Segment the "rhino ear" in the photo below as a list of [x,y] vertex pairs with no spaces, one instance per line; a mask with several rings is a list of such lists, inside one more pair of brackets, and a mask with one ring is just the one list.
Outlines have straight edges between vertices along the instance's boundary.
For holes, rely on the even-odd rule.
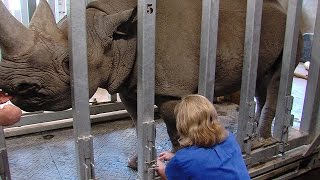
[[50,7],[46,0],[40,0],[40,1],[32,18],[29,27],[38,30],[51,37],[55,37],[63,35],[62,34],[57,25],[55,21],[55,19]]
[[[116,26],[116,28],[114,32],[114,35],[119,36],[129,36],[136,35],[137,27],[137,8],[132,9],[134,10],[125,11],[116,15],[119,16],[118,19],[125,19],[125,21],[123,21]],[[125,17],[127,18],[122,18]]]

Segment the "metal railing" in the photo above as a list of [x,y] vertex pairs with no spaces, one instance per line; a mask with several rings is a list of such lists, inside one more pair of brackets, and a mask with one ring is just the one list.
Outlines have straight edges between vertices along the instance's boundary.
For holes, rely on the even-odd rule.
[[[299,34],[299,19],[301,12],[301,0],[290,0],[288,11],[282,66],[277,109],[273,134],[277,141],[270,145],[252,150],[252,144],[257,132],[257,123],[254,118],[255,110],[254,92],[255,92],[261,25],[261,21],[263,0],[248,0],[246,25],[244,66],[242,80],[240,108],[237,135],[237,139],[245,155],[246,162],[250,166],[260,162],[265,162],[277,155],[283,155],[290,154],[289,150],[301,147],[297,150],[305,150],[303,146],[313,141],[313,145],[308,148],[307,154],[316,149],[319,138],[316,133],[319,129],[319,98],[320,46],[320,16],[319,3],[313,44],[311,68],[310,68],[300,132],[290,128],[292,100],[291,93],[294,63],[295,63]],[[155,139],[154,132],[153,108],[154,100],[154,80],[155,26],[156,4],[155,0],[138,0],[138,62],[139,66],[138,81],[138,147],[139,161],[138,174],[141,179],[154,179],[155,153],[154,146]],[[87,84],[81,84],[77,81],[87,81],[86,61],[86,52],[85,13],[86,0],[70,0],[69,33],[72,59],[84,59],[81,63],[73,64],[73,103],[74,121],[78,174],[79,179],[91,179],[95,178],[92,145],[92,137],[90,133],[89,112],[87,91],[79,91],[87,88]],[[217,38],[219,0],[203,0],[203,5],[200,60],[199,93],[205,95],[208,99],[213,100],[215,62]],[[270,172],[277,165],[271,166],[266,166],[255,171],[251,171],[251,175],[256,177],[264,173]],[[292,155],[282,162],[291,163]],[[6,151],[1,151],[2,158],[6,156]],[[294,156],[295,160],[304,156],[300,155]],[[6,158],[3,158],[3,164],[7,165]],[[3,172],[10,176],[9,169]],[[85,76],[79,76],[80,72]],[[293,166],[299,166],[298,162]]]

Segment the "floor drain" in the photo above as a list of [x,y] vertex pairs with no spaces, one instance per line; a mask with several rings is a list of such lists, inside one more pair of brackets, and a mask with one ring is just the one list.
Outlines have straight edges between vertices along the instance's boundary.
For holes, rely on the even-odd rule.
[[44,134],[43,139],[48,140],[52,139],[54,136],[55,135],[45,135]]

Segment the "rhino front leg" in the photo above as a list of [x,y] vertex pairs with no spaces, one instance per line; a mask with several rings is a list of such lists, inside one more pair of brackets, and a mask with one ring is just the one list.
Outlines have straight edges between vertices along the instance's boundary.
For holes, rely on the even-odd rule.
[[271,81],[268,83],[266,100],[264,105],[261,111],[261,113],[259,121],[257,133],[258,133],[258,137],[266,139],[272,137],[271,132],[272,122],[275,116],[276,108],[280,79],[280,66],[273,75]]
[[[128,112],[130,116],[134,123],[135,127],[138,127],[136,126],[137,122],[137,102],[136,95],[137,94],[131,95],[126,91],[122,91],[124,92],[119,93],[119,95],[123,104],[125,108]],[[137,170],[138,164],[137,162],[138,160],[137,152],[134,152],[132,158],[131,156],[128,160],[128,167],[130,167],[132,169]]]
[[181,147],[178,141],[179,137],[176,127],[176,118],[174,113],[174,109],[176,105],[181,101],[179,100],[165,100],[167,101],[162,101],[162,102],[158,104],[159,111],[166,125],[168,134],[173,147],[172,151],[174,152],[180,149]]

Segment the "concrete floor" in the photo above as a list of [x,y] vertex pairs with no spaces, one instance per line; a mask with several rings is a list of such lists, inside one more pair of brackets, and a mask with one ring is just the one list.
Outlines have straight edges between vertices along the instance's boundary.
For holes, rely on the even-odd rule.
[[[19,137],[9,138],[6,140],[8,151],[9,161],[13,180],[75,180],[76,176],[73,133],[73,129],[65,129],[56,131],[50,131]],[[134,154],[136,147],[136,134],[131,119],[123,119],[125,120],[104,123],[94,124],[92,127],[92,133],[94,137],[94,145],[95,167],[97,179],[108,180],[137,179],[137,172],[127,167],[127,159]],[[158,119],[156,123],[157,132],[156,137],[156,148],[158,153],[171,149],[171,144],[168,137],[165,126],[162,120]],[[219,117],[224,121],[227,128],[232,131],[236,130],[235,113],[239,105],[229,105],[225,109],[222,104],[216,106],[218,112],[225,115]]]
[[[71,180],[76,179],[76,171],[75,167],[73,129],[63,129],[61,130],[44,132],[20,137],[8,138],[6,142],[7,146],[12,178],[14,180]],[[136,148],[136,138],[135,129],[130,119],[125,120],[92,125],[92,133],[94,137],[94,149],[96,173],[97,179],[108,180],[137,179],[137,172],[127,167],[127,159],[132,156]],[[294,106],[292,112],[295,116],[294,127],[299,127],[302,110],[306,81],[302,79],[294,78],[292,94],[294,95]],[[157,152],[171,149],[171,144],[168,138],[164,123],[160,120],[157,120],[157,135],[156,144]],[[226,127],[232,131],[236,131],[236,106],[227,106],[232,109],[227,109],[221,106],[217,106],[217,112],[226,115],[219,118],[226,121]],[[224,110],[228,113],[223,113]]]

